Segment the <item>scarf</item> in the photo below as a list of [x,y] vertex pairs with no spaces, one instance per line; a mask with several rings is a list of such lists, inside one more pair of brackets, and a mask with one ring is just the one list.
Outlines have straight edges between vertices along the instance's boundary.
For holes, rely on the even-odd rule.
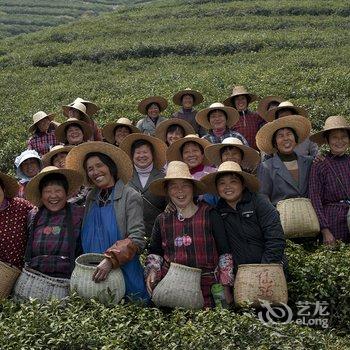
[[150,174],[153,169],[153,161],[148,167],[144,168],[140,168],[135,165],[134,166],[137,173],[142,186],[144,188],[149,178]]

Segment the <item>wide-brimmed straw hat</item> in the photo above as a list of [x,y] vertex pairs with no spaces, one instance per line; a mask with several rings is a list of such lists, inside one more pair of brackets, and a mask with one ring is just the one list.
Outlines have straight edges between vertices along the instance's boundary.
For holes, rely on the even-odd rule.
[[240,175],[244,180],[244,185],[251,191],[256,193],[259,189],[259,182],[257,178],[253,175],[243,171],[238,163],[231,161],[226,161],[221,164],[216,172],[208,174],[201,178],[201,181],[204,185],[207,193],[213,193],[217,194],[217,190],[215,181],[217,176],[221,174],[225,174],[234,173]]
[[82,117],[81,120],[88,122],[90,119],[89,115],[87,113],[87,109],[85,105],[83,103],[79,102],[74,102],[73,104],[67,105],[62,106],[62,108],[64,116],[69,117],[69,113],[68,113],[71,108],[76,110],[82,113]]
[[184,136],[191,134],[195,134],[195,131],[191,124],[189,123],[185,120],[178,118],[171,118],[164,121],[160,122],[156,128],[155,133],[155,137],[159,138],[160,139],[164,142],[166,142],[168,128],[173,125],[177,125],[181,126],[184,130],[185,131],[185,135]]
[[[258,104],[257,111],[260,116],[264,119],[266,120],[266,114],[268,111],[268,107],[271,102],[275,102],[275,103],[279,104],[285,100],[282,98],[283,97],[270,95],[260,100]],[[268,121],[272,121],[270,120],[268,120]]]
[[135,126],[132,123],[128,118],[122,117],[115,122],[112,122],[105,125],[102,130],[103,137],[107,140],[106,141],[112,144],[115,144],[115,131],[116,127],[120,126],[124,126],[129,128],[131,133],[140,133],[141,131]]
[[159,139],[155,137],[148,135],[139,133],[135,133],[129,135],[121,142],[120,147],[129,157],[132,162],[132,157],[131,150],[132,146],[136,141],[140,140],[144,140],[149,142],[153,147],[154,152],[153,155],[153,163],[155,168],[159,170],[163,168],[163,167],[166,162],[166,153],[167,147],[165,143]]
[[327,131],[339,129],[344,129],[350,131],[350,125],[348,121],[342,116],[331,116],[326,119],[326,120],[322,131],[317,132],[310,136],[310,140],[316,143],[320,146],[321,145],[327,143],[327,141],[324,136],[324,133]]
[[40,111],[36,113],[31,117],[33,118],[33,122],[29,128],[29,132],[34,132],[37,126],[36,124],[41,120],[45,118],[49,118],[51,122],[54,118],[54,114],[51,114],[53,113],[47,114],[47,113],[43,111]]
[[224,105],[227,106],[235,107],[233,103],[232,102],[232,98],[236,96],[243,95],[248,95],[250,100],[249,103],[259,100],[259,97],[255,94],[250,93],[244,86],[235,86],[233,88],[231,96],[230,96],[223,101]]
[[43,165],[44,167],[51,166],[52,160],[54,156],[60,153],[69,153],[69,151],[75,146],[67,145],[68,146],[62,145],[57,145],[53,147],[52,147],[49,152],[44,155],[43,155],[42,159]]
[[182,106],[182,97],[185,95],[192,95],[194,99],[193,104],[193,106],[197,105],[203,102],[203,96],[199,91],[191,89],[192,88],[187,88],[178,92],[173,96],[173,100],[174,104]]
[[227,127],[231,128],[232,126],[236,124],[239,119],[239,113],[236,109],[232,107],[228,107],[223,104],[219,102],[217,102],[212,104],[207,108],[203,109],[198,112],[195,117],[197,123],[203,127],[208,130],[212,129],[212,127],[209,121],[208,116],[210,112],[216,110],[220,110],[224,112],[227,116],[227,120],[226,123]]
[[293,115],[300,115],[304,117],[306,117],[308,116],[306,110],[300,107],[294,106],[292,102],[288,101],[283,101],[277,106],[279,107],[274,108],[269,111],[266,112],[266,116],[264,119],[268,121],[272,121],[276,119],[276,115],[278,111],[285,109],[290,109],[288,110],[294,111]]
[[82,99],[83,98],[78,97],[69,105],[73,105],[78,102],[84,104],[86,108],[86,113],[89,115],[87,116],[91,116],[97,113],[99,109],[99,108],[97,105],[90,101]]
[[256,143],[258,148],[268,154],[271,154],[277,152],[277,149],[273,146],[272,142],[272,138],[274,134],[277,130],[285,128],[289,128],[293,129],[296,133],[298,137],[298,145],[302,142],[309,136],[311,128],[311,124],[309,120],[303,116],[297,115],[293,115],[289,116],[283,117],[263,125],[256,135]]
[[[202,146],[203,150],[208,146],[212,144],[211,143],[205,139],[199,138],[199,136],[193,134],[189,134],[191,135],[188,135],[183,138],[176,141],[172,144],[169,147],[166,152],[166,158],[168,162],[177,160],[178,161],[183,161],[183,159],[181,153],[181,147],[186,143],[193,142],[191,143],[196,143]],[[204,157],[203,164],[207,165],[211,164],[204,154]]]
[[2,172],[0,172],[0,179],[4,186],[4,191],[5,195],[7,198],[11,198],[15,197],[18,192],[19,188],[19,186],[15,178],[6,174]]
[[100,153],[106,155],[116,164],[118,171],[118,177],[126,184],[130,181],[133,172],[133,168],[132,163],[128,155],[120,148],[108,143],[99,141],[91,141],[76,146],[71,150],[67,156],[66,161],[66,168],[72,169],[76,170],[84,176],[84,181],[86,185],[91,185],[84,168],[84,163],[86,155],[93,152],[96,153]]
[[154,103],[158,104],[160,109],[160,112],[164,111],[167,108],[168,104],[166,99],[160,96],[151,96],[140,101],[138,105],[138,110],[141,114],[146,115],[147,115],[147,112],[146,107],[151,104]]
[[223,148],[232,146],[242,150],[243,154],[242,165],[250,169],[255,169],[259,163],[261,159],[259,152],[248,146],[244,145],[240,139],[232,137],[227,137],[229,138],[224,139],[221,144],[211,144],[205,148],[205,154],[208,160],[214,165],[218,166],[222,163],[221,158],[220,152]]
[[42,169],[39,174],[34,177],[30,180],[26,186],[25,191],[25,197],[32,203],[38,207],[41,203],[41,193],[39,187],[40,181],[46,176],[50,174],[59,174],[63,175],[67,179],[68,185],[68,191],[67,196],[69,197],[75,193],[81,186],[83,182],[83,176],[78,172],[74,170],[70,169],[60,169],[54,166],[49,166]]
[[193,179],[192,175],[190,173],[188,165],[181,161],[171,161],[168,165],[165,177],[163,178],[154,180],[150,185],[150,190],[154,195],[163,196],[167,196],[167,191],[165,186],[167,182],[171,180],[178,179],[189,180],[193,182],[194,186],[194,195],[198,195],[206,192],[206,190],[201,182],[201,181]]
[[63,123],[62,123],[55,129],[55,133],[57,141],[63,143],[67,143],[66,131],[69,126],[73,124],[76,124],[80,126],[83,133],[84,139],[85,141],[89,140],[92,136],[93,135],[93,131],[89,124],[82,120],[74,118],[69,118],[68,120]]

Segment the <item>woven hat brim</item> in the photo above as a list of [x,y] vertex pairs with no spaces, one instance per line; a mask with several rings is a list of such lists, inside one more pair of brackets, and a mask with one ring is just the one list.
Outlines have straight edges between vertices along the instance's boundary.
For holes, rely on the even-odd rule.
[[268,96],[259,101],[259,103],[257,109],[258,114],[264,119],[267,120],[266,117],[268,105],[272,102],[275,101],[279,103],[284,102],[282,101],[286,100],[278,96]]
[[82,111],[81,110],[74,107],[72,106],[74,105],[64,105],[63,107],[62,105],[63,115],[67,117],[67,118],[69,117],[68,112],[70,108],[72,108],[82,113],[83,114],[83,118],[80,120],[86,121],[84,122],[88,122],[90,119],[89,115],[86,113]]
[[243,171],[225,170],[222,171],[218,171],[208,174],[201,178],[201,181],[204,185],[206,189],[206,192],[216,194],[218,194],[215,182],[216,177],[221,174],[237,174],[244,178],[244,184],[250,191],[254,192],[258,192],[259,190],[259,180],[253,175]]
[[220,143],[222,144],[216,144],[210,145],[205,148],[205,154],[208,160],[214,165],[218,166],[222,163],[220,153],[220,149],[227,147],[234,147],[238,148],[243,151],[244,155],[242,161],[243,165],[251,169],[255,169],[260,162],[261,158],[259,153],[255,150],[248,146],[236,144],[226,144]]
[[272,137],[275,132],[280,129],[286,128],[290,128],[294,130],[298,136],[298,140],[297,144],[301,143],[309,136],[311,128],[311,124],[309,120],[302,116],[296,115],[292,115],[277,119],[272,122],[267,123],[261,127],[256,136],[256,143],[259,150],[263,151],[268,154],[272,154],[278,151],[276,150],[272,144]]
[[154,97],[149,97],[145,99],[142,100],[138,105],[138,110],[141,114],[146,115],[147,115],[146,107],[150,104],[153,103],[157,103],[160,107],[160,112],[164,111],[167,108],[168,104],[165,98],[164,98],[160,96],[152,96]]
[[199,91],[193,90],[182,90],[178,92],[173,96],[173,100],[174,104],[181,106],[182,105],[181,101],[183,96],[186,95],[192,95],[194,98],[193,106],[195,106],[203,102],[203,96]]
[[[81,100],[80,103],[84,104],[86,108],[86,114],[90,117],[94,115],[98,112],[99,109],[97,105],[91,102],[92,101]],[[70,106],[74,105],[74,103],[73,101],[70,105]]]
[[186,121],[182,119],[176,118],[171,118],[169,119],[161,122],[156,128],[155,132],[155,136],[164,142],[166,142],[166,138],[167,130],[171,125],[179,125],[183,128],[185,132],[185,136],[191,134],[195,134],[195,131],[191,124],[190,124]]
[[128,155],[120,148],[108,143],[99,141],[89,141],[74,147],[68,154],[66,160],[66,168],[72,169],[77,171],[84,176],[84,182],[87,186],[91,186],[91,183],[88,178],[83,165],[85,158],[88,153],[95,152],[101,153],[109,156],[116,165],[118,170],[118,176],[126,185],[130,180],[133,173],[133,168],[132,163]]
[[208,130],[212,129],[212,127],[208,119],[208,115],[210,111],[217,110],[221,110],[225,112],[227,116],[227,119],[226,124],[228,128],[230,128],[235,125],[238,121],[240,116],[238,111],[232,107],[226,107],[228,106],[224,107],[211,107],[201,110],[196,114],[195,118],[197,123],[203,127]]
[[[168,162],[176,160],[179,161],[183,161],[183,159],[180,150],[181,148],[185,143],[192,142],[200,144],[203,148],[203,151],[207,146],[211,145],[211,143],[205,139],[193,137],[186,137],[179,140],[178,140],[171,145],[169,147],[166,152],[166,158]],[[205,165],[210,165],[211,163],[210,162],[204,154],[204,158],[203,163]]]
[[292,106],[284,106],[282,107],[277,107],[272,109],[265,114],[265,118],[264,119],[269,122],[270,122],[276,119],[276,115],[278,111],[285,109],[289,109],[294,111],[297,112],[292,115],[300,115],[306,118],[308,117],[306,110],[300,107]]
[[238,94],[234,94],[225,99],[223,102],[224,105],[227,106],[235,108],[234,104],[232,102],[232,98],[236,96],[242,95],[246,95],[250,97],[250,99],[249,103],[255,102],[255,101],[259,100],[259,96],[251,93],[236,93]]
[[43,167],[46,167],[51,165],[52,158],[56,155],[60,153],[69,153],[70,151],[74,146],[63,146],[62,148],[51,151],[50,151],[44,155],[43,155],[42,159]]
[[161,171],[166,162],[166,153],[167,147],[165,143],[159,139],[155,137],[148,135],[140,133],[136,133],[128,135],[120,144],[120,148],[127,154],[132,162],[131,148],[133,143],[138,140],[143,140],[147,141],[151,143],[154,149],[153,162],[155,168]]
[[324,136],[324,133],[327,131],[340,129],[349,130],[350,133],[350,127],[345,126],[343,127],[338,126],[334,126],[315,133],[309,137],[310,141],[314,142],[319,146],[324,145],[322,144],[327,144],[327,141]]
[[107,140],[108,143],[115,144],[115,135],[114,131],[117,126],[123,126],[128,127],[131,131],[131,133],[140,133],[141,131],[135,126],[124,123],[120,123],[114,122],[113,123],[109,123],[105,125],[102,129],[102,133],[103,137]]
[[55,134],[57,141],[63,143],[67,143],[66,133],[65,131],[68,126],[72,124],[78,124],[82,129],[85,141],[89,140],[92,136],[93,135],[93,131],[89,124],[88,124],[82,120],[78,119],[77,120],[71,121],[67,121],[63,123],[60,124],[55,130]]
[[67,196],[70,197],[80,188],[83,183],[83,176],[78,172],[74,170],[70,169],[56,169],[48,171],[43,171],[31,179],[26,186],[25,191],[25,198],[38,207],[42,204],[41,199],[41,195],[39,187],[40,182],[43,178],[49,174],[61,174],[65,176],[68,182],[68,191]]
[[11,198],[15,197],[17,195],[19,188],[19,186],[15,178],[1,172],[0,173],[0,178],[3,183],[4,187],[4,192],[6,197]]
[[34,132],[36,128],[36,124],[43,119],[47,117],[51,120],[49,121],[53,121],[54,119],[54,115],[55,114],[51,113],[49,114],[45,116],[44,116],[37,121],[36,122],[36,123],[31,124],[31,125],[28,130],[30,132]]

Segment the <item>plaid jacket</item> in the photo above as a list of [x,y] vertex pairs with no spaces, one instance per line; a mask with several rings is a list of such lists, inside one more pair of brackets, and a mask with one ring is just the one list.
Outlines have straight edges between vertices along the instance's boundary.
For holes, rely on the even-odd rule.
[[51,123],[50,128],[49,126],[48,132],[45,133],[41,132],[36,132],[27,142],[28,149],[32,149],[37,151],[41,157],[42,156],[49,152],[52,147],[59,144],[56,138],[55,133],[55,126]]
[[222,136],[218,136],[214,135],[213,131],[211,129],[208,134],[204,135],[202,138],[214,144],[221,143],[223,142],[223,140],[229,137],[233,137],[238,139],[242,141],[243,145],[249,146],[248,142],[247,141],[243,135],[236,131],[228,129],[227,128],[225,132]]

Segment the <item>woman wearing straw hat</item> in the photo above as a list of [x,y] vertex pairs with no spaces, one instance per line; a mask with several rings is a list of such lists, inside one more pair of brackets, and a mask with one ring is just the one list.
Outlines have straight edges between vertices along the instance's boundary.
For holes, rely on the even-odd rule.
[[167,107],[168,103],[163,97],[159,96],[153,96],[142,100],[138,105],[138,110],[142,115],[146,115],[142,119],[137,122],[136,126],[141,132],[149,135],[154,136],[156,127],[166,119],[159,114],[164,111]]
[[48,152],[50,148],[58,144],[55,135],[55,131],[56,125],[52,122],[54,118],[54,114],[47,114],[43,111],[39,111],[33,115],[33,124],[29,127],[29,131],[33,134],[27,142],[28,148],[37,151],[40,156],[41,156]]
[[104,142],[89,142],[74,147],[67,156],[66,162],[67,168],[76,169],[85,176],[85,183],[94,187],[87,197],[82,232],[82,242],[84,253],[105,253],[106,258],[99,264],[93,277],[95,282],[105,280],[112,268],[121,267],[124,276],[126,287],[126,296],[131,299],[148,300],[148,296],[143,277],[143,269],[139,260],[139,254],[145,248],[144,228],[141,195],[131,187],[126,185],[132,177],[132,164],[126,153],[119,148]]
[[19,267],[22,267],[24,262],[23,260],[27,238],[27,220],[30,210],[33,209],[33,205],[27,201],[21,198],[15,198],[19,186],[16,180],[12,177],[0,172],[0,238],[0,261]]
[[66,157],[69,152],[73,147],[74,146],[70,146],[59,145],[52,147],[51,150],[42,157],[42,162],[44,167],[50,166],[54,166],[61,169],[66,167],[65,166],[65,161]]
[[102,134],[95,121],[90,117],[96,113],[98,109],[96,105],[89,101],[86,101],[82,99],[77,98],[74,102],[68,105],[62,106],[64,116],[68,118],[73,118],[81,120],[88,124],[91,128],[93,132],[92,137],[91,135],[91,140],[96,141],[102,141]]
[[176,118],[184,120],[188,122],[192,126],[195,131],[190,134],[198,134],[200,137],[206,135],[206,130],[201,127],[196,121],[195,117],[197,112],[193,107],[203,102],[203,98],[202,94],[198,91],[194,90],[190,88],[185,89],[180,91],[176,93],[173,97],[173,101],[175,105],[181,106],[180,110],[172,115],[172,118]]
[[171,118],[160,123],[157,127],[155,132],[155,136],[164,142],[169,146],[178,140],[190,134],[194,134],[195,132],[194,128],[189,123],[182,119],[175,118]]
[[274,154],[274,156],[260,164],[258,171],[258,177],[261,185],[260,192],[266,195],[275,206],[278,201],[285,199],[308,196],[308,183],[310,170],[313,159],[314,158],[300,155],[295,152],[295,147],[309,136],[311,125],[310,121],[304,117],[292,115],[280,118],[263,126],[257,134],[256,141],[260,150],[268,154]]
[[259,114],[248,109],[249,104],[260,99],[258,96],[247,91],[247,89],[243,86],[235,86],[230,97],[229,97],[224,101],[224,105],[228,106],[233,107],[239,112],[240,117],[237,123],[231,128],[235,131],[238,132],[245,137],[251,147],[257,149],[255,138],[256,134],[259,129],[265,122],[259,115]]
[[119,147],[123,140],[129,135],[133,133],[140,133],[140,131],[137,127],[133,126],[131,121],[127,118],[124,117],[120,118],[115,122],[109,123],[107,124],[103,127],[102,132],[104,139],[108,142]]
[[225,286],[227,302],[233,301],[230,289],[232,282],[232,258],[230,254],[222,220],[216,211],[205,203],[201,202],[197,205],[193,202],[193,197],[205,191],[201,183],[193,179],[186,164],[179,161],[173,161],[169,163],[165,178],[153,181],[150,188],[154,195],[167,196],[177,209],[173,212],[160,214],[155,221],[148,256],[146,260],[146,282],[150,295],[156,285],[166,274],[171,262],[202,269],[201,288],[204,299],[204,307],[214,306],[210,291],[211,286],[217,282],[213,272],[219,264],[219,282]]
[[216,208],[222,216],[229,241],[235,268],[242,264],[251,264],[278,263],[282,262],[285,246],[285,239],[278,212],[270,202],[262,195],[257,193],[259,189],[259,183],[256,177],[242,170],[238,163],[227,161],[221,164],[216,173],[209,174],[202,178],[202,182],[206,187],[208,192],[218,194],[220,198]]
[[341,240],[348,243],[350,242],[349,224],[350,216],[349,212],[350,198],[350,157],[348,153],[350,142],[350,124],[343,116],[332,116],[326,119],[323,130],[312,135],[309,139],[320,145],[327,144],[330,150],[323,161],[317,162],[312,165],[309,184],[309,197],[314,207],[319,220],[324,244],[332,244],[336,240]]
[[16,158],[14,163],[16,168],[16,174],[19,181],[19,188],[17,196],[24,199],[24,191],[26,186],[30,179],[37,175],[40,171],[42,167],[42,163],[41,158],[38,153],[34,150],[25,150],[18,156]]
[[259,101],[257,109],[257,113],[264,119],[266,120],[266,114],[271,110],[278,107],[279,104],[284,100],[282,97],[278,96],[271,95],[264,98]]
[[214,103],[209,106],[211,107],[202,110],[197,113],[196,118],[197,123],[209,131],[203,138],[214,144],[221,143],[224,139],[229,137],[233,137],[237,138],[241,140],[243,144],[248,145],[247,140],[239,133],[230,129],[236,124],[239,119],[239,113],[234,108],[225,106],[221,103]]
[[166,204],[165,198],[161,196],[157,196],[152,194],[149,188],[151,182],[156,179],[163,178],[165,173],[161,172],[166,161],[166,145],[160,140],[154,137],[147,135],[138,133],[127,136],[122,143],[120,147],[130,158],[133,164],[133,176],[128,184],[141,194],[143,201],[143,216],[145,227],[146,236],[150,237],[155,219],[160,213],[164,211]]
[[93,131],[87,122],[74,118],[68,118],[68,120],[58,126],[55,131],[56,137],[58,141],[66,145],[75,146],[91,139],[92,137]]

